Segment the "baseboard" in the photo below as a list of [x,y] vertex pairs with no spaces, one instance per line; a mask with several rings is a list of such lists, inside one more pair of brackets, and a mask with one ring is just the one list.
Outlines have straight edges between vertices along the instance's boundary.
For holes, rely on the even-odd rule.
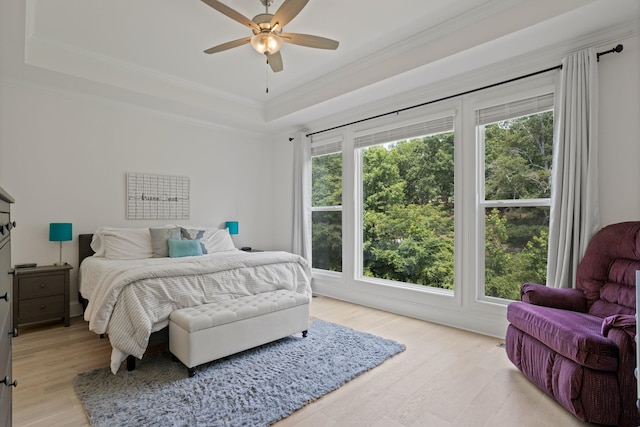
[[395,298],[387,293],[383,296],[370,292],[364,292],[320,282],[314,280],[313,290],[314,294],[333,298],[405,316],[440,324],[489,336],[504,339],[508,325],[504,307],[496,309],[495,313],[483,311],[474,311],[464,305],[458,306],[451,304],[430,304],[417,300],[409,300],[402,298]]

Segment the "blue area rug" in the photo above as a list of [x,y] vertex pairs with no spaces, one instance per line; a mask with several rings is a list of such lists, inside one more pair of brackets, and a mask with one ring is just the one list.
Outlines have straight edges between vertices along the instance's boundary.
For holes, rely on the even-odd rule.
[[393,341],[316,319],[310,327],[308,337],[292,336],[231,356],[198,367],[196,376],[188,378],[185,366],[172,360],[170,353],[164,352],[145,357],[137,363],[136,370],[131,372],[122,370],[114,376],[107,367],[78,375],[73,382],[76,391],[93,426],[267,426],[291,414],[300,408],[339,387],[360,374],[379,365],[385,360],[404,350],[405,346]]

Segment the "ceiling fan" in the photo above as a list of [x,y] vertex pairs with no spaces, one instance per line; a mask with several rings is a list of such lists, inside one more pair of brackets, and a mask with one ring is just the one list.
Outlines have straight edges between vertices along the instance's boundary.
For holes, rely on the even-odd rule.
[[280,49],[283,42],[307,47],[336,50],[340,42],[326,38],[312,35],[292,33],[282,33],[284,26],[297,16],[301,10],[305,7],[309,0],[285,0],[274,15],[269,13],[269,8],[272,4],[273,0],[260,0],[265,7],[266,11],[250,19],[226,5],[216,0],[201,0],[206,4],[232,19],[250,28],[253,32],[253,36],[238,39],[204,50],[209,55],[246,44],[251,43],[255,50],[267,56],[267,61],[273,72],[279,72],[283,70],[283,64]]

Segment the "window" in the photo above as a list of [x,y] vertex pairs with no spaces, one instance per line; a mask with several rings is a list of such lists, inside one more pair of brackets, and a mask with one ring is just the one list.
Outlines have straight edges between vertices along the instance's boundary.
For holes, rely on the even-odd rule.
[[509,301],[519,299],[519,288],[523,282],[546,283],[549,220],[551,204],[555,74],[549,74],[512,84],[394,114],[385,115],[347,125],[338,132],[314,134],[311,146],[313,171],[312,218],[312,266],[326,273],[314,275],[315,285],[319,291],[358,301],[389,300],[402,305],[407,301],[457,309],[462,306],[494,315]]
[[312,267],[329,271],[342,272],[342,156],[341,149],[342,139],[331,139],[318,142],[313,140],[311,147],[312,165],[312,191],[311,200],[312,206],[311,210],[312,220]]
[[357,136],[354,142],[360,166],[359,222],[361,229],[361,263],[359,272],[361,279],[373,278],[409,284],[449,289],[454,289],[454,146],[453,115]]
[[550,209],[552,149],[553,145],[553,93],[481,109],[476,111],[476,132],[481,155],[480,163],[479,220],[484,238],[483,265],[484,274],[479,274],[483,279],[481,297],[518,300],[520,285],[525,282],[545,283]]

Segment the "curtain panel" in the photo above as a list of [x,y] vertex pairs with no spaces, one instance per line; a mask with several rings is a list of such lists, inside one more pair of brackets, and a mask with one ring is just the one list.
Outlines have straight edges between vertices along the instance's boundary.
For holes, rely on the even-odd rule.
[[311,204],[311,153],[310,142],[303,132],[298,132],[294,139],[293,198],[293,215],[292,252],[301,256],[311,263],[311,212],[310,208]]
[[600,227],[598,184],[598,83],[597,54],[592,47],[567,56],[563,59],[559,89],[556,93],[555,112],[553,175],[551,216],[550,220],[547,274],[547,286],[559,288],[569,288],[574,287],[577,266],[582,257],[591,238]]

